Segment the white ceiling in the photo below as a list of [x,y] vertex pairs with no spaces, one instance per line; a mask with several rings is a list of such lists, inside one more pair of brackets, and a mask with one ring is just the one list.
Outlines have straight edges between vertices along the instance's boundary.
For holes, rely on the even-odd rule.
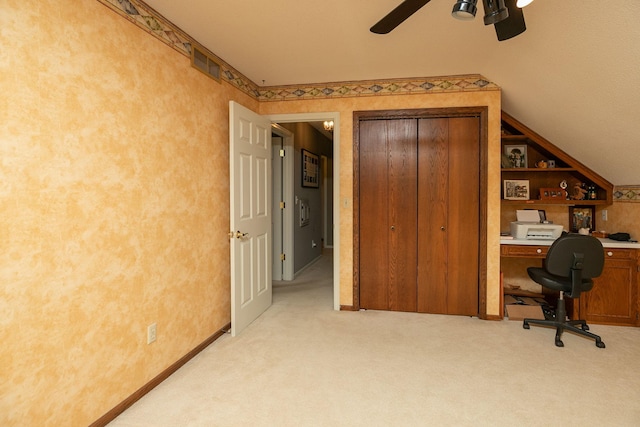
[[635,3],[627,0],[537,0],[523,10],[528,30],[516,38],[498,43],[493,26],[483,26],[483,9],[479,0],[476,20],[469,22],[456,20],[449,16],[455,0],[433,0],[388,35],[370,33],[369,28],[402,1],[398,0],[245,0],[223,1],[199,0],[144,0],[148,5],[257,84],[262,86],[469,74],[481,74],[502,88],[504,110],[616,185],[640,185],[640,121],[636,117],[640,111],[640,24]]

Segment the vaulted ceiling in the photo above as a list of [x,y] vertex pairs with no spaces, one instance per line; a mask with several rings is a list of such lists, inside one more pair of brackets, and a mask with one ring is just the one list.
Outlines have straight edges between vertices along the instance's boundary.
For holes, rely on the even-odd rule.
[[373,34],[368,29],[402,1],[398,0],[244,0],[224,1],[196,0],[144,0],[148,5],[258,85],[263,86],[471,74],[481,74],[501,87],[504,110],[616,185],[640,185],[640,121],[637,117],[640,112],[640,27],[635,6],[628,1],[536,0],[523,10],[528,31],[510,40],[498,42],[492,26],[484,26],[482,1],[478,1],[478,14],[473,22],[458,21],[450,16],[455,0],[433,0],[388,35]]

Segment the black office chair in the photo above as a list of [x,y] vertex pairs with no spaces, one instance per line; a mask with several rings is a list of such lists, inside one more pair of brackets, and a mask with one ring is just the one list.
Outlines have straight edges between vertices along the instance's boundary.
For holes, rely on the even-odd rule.
[[604,250],[599,240],[591,236],[576,234],[565,234],[556,240],[549,249],[542,268],[532,266],[527,269],[529,276],[536,282],[547,288],[560,292],[554,319],[550,320],[530,319],[524,319],[522,328],[529,329],[531,324],[556,327],[555,345],[562,348],[564,345],[561,339],[562,333],[566,330],[594,339],[597,347],[606,348],[599,335],[588,332],[589,328],[585,320],[566,320],[566,314],[564,294],[574,299],[579,298],[580,294],[591,290],[593,286],[593,278],[597,277],[602,273],[604,262]]

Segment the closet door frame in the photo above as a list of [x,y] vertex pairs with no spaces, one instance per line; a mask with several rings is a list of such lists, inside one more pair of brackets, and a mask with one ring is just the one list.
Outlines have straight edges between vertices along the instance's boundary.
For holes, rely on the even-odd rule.
[[359,163],[360,153],[360,121],[408,118],[431,118],[478,117],[480,124],[480,156],[479,221],[479,250],[478,259],[479,263],[478,280],[478,318],[487,319],[487,203],[488,171],[488,106],[477,106],[475,107],[467,107],[397,110],[354,111],[353,117],[353,213],[353,310],[360,310],[360,274],[359,270],[360,260],[360,243],[359,228],[360,208],[359,177],[360,167]]

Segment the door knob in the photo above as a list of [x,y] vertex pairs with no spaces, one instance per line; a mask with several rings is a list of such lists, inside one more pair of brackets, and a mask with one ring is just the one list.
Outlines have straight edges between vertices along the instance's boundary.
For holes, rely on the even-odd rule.
[[234,238],[240,239],[249,235],[249,233],[243,233],[239,230],[235,232],[234,231],[230,231],[228,234],[229,238]]

